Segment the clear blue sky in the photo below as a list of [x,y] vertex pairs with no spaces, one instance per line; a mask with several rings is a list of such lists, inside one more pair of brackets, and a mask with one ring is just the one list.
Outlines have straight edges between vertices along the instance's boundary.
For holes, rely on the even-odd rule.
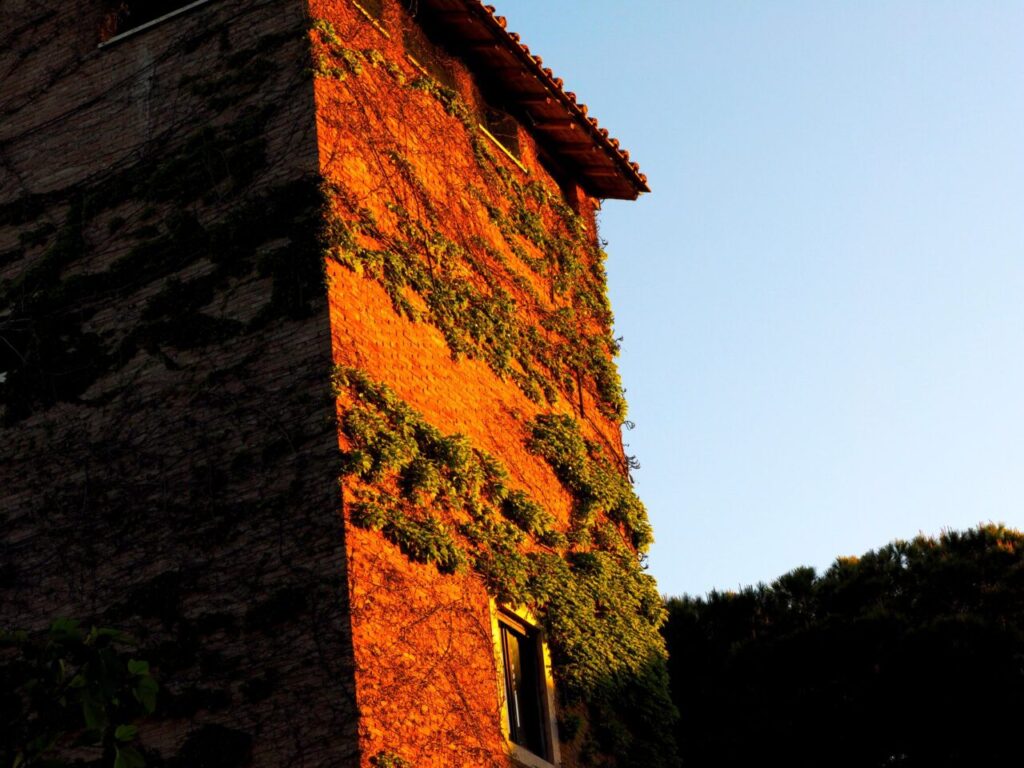
[[655,192],[636,203],[608,202],[602,214],[617,332],[626,339],[620,363],[636,429],[625,437],[643,466],[635,478],[658,538],[649,562],[663,592],[696,594],[768,580],[803,563],[823,569],[838,555],[858,554],[892,540],[993,520],[1024,528],[1024,4],[1018,1],[750,2],[663,0],[496,0],[498,10],[641,163]]

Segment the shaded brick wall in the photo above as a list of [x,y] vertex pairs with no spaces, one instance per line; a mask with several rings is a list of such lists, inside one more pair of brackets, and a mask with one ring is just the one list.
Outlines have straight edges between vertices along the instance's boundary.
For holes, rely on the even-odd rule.
[[[59,615],[115,626],[136,634],[162,685],[156,723],[142,729],[150,765],[344,766],[357,760],[343,533],[338,515],[337,442],[329,383],[331,348],[319,253],[317,160],[305,8],[300,2],[213,2],[99,50],[110,10],[97,0],[69,2],[4,2],[0,28],[0,250],[3,422],[0,434],[0,624],[38,629]],[[235,733],[208,730],[215,723]]]

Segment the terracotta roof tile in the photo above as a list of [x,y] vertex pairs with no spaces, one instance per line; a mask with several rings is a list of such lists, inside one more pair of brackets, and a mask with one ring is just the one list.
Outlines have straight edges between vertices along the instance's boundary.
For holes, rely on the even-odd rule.
[[[550,153],[573,168],[581,185],[596,197],[635,199],[641,192],[648,192],[647,178],[615,139],[589,115],[587,105],[578,102],[576,93],[565,90],[563,81],[544,65],[541,57],[531,53],[518,34],[507,30],[507,20],[497,14],[494,6],[484,4],[479,0],[419,0],[420,13],[427,13],[437,21],[454,47],[479,71],[490,79],[526,115],[534,133]],[[507,52],[502,58],[492,52],[495,43]],[[523,85],[523,75],[535,83],[529,88]],[[508,53],[519,66],[509,68]]]

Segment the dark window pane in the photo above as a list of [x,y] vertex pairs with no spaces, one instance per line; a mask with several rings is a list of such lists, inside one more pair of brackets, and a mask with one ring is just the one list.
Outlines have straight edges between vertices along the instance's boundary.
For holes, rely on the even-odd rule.
[[139,26],[187,5],[195,0],[127,0],[117,5],[116,10],[117,15],[116,32],[120,33]]
[[379,20],[382,18],[383,12],[383,0],[357,0],[358,4],[367,12]]
[[540,651],[536,636],[522,633],[504,623],[501,627],[501,641],[503,656],[510,739],[515,743],[542,757],[549,757],[546,744],[541,694],[543,684],[539,655]]
[[514,117],[499,109],[488,106],[484,110],[483,121],[486,128],[500,143],[514,155],[518,157],[520,152],[519,142],[518,125]]
[[448,66],[443,60],[442,54],[438,50],[433,43],[429,41],[420,29],[414,25],[406,28],[403,33],[403,42],[406,53],[412,58],[440,84],[452,89],[456,89],[456,80]]

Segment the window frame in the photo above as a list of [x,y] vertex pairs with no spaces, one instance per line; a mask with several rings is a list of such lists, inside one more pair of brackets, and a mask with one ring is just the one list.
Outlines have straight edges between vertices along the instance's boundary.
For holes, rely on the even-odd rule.
[[[550,655],[543,630],[527,609],[498,606],[492,599],[490,607],[500,709],[501,730],[509,756],[518,764],[527,768],[556,768],[560,763],[560,754],[557,733],[554,686]],[[505,652],[502,635],[502,626],[508,627],[515,632],[526,636],[534,647],[540,707],[540,724],[542,733],[547,743],[548,755],[539,755],[511,740]]]
[[162,15],[115,33],[115,34],[105,40],[100,41],[96,48],[102,49],[117,43],[183,14],[211,3],[216,0],[195,0],[186,3]]
[[391,39],[391,35],[384,26],[386,19],[386,10],[384,0],[350,0],[352,6],[363,16],[366,21],[387,39]]

